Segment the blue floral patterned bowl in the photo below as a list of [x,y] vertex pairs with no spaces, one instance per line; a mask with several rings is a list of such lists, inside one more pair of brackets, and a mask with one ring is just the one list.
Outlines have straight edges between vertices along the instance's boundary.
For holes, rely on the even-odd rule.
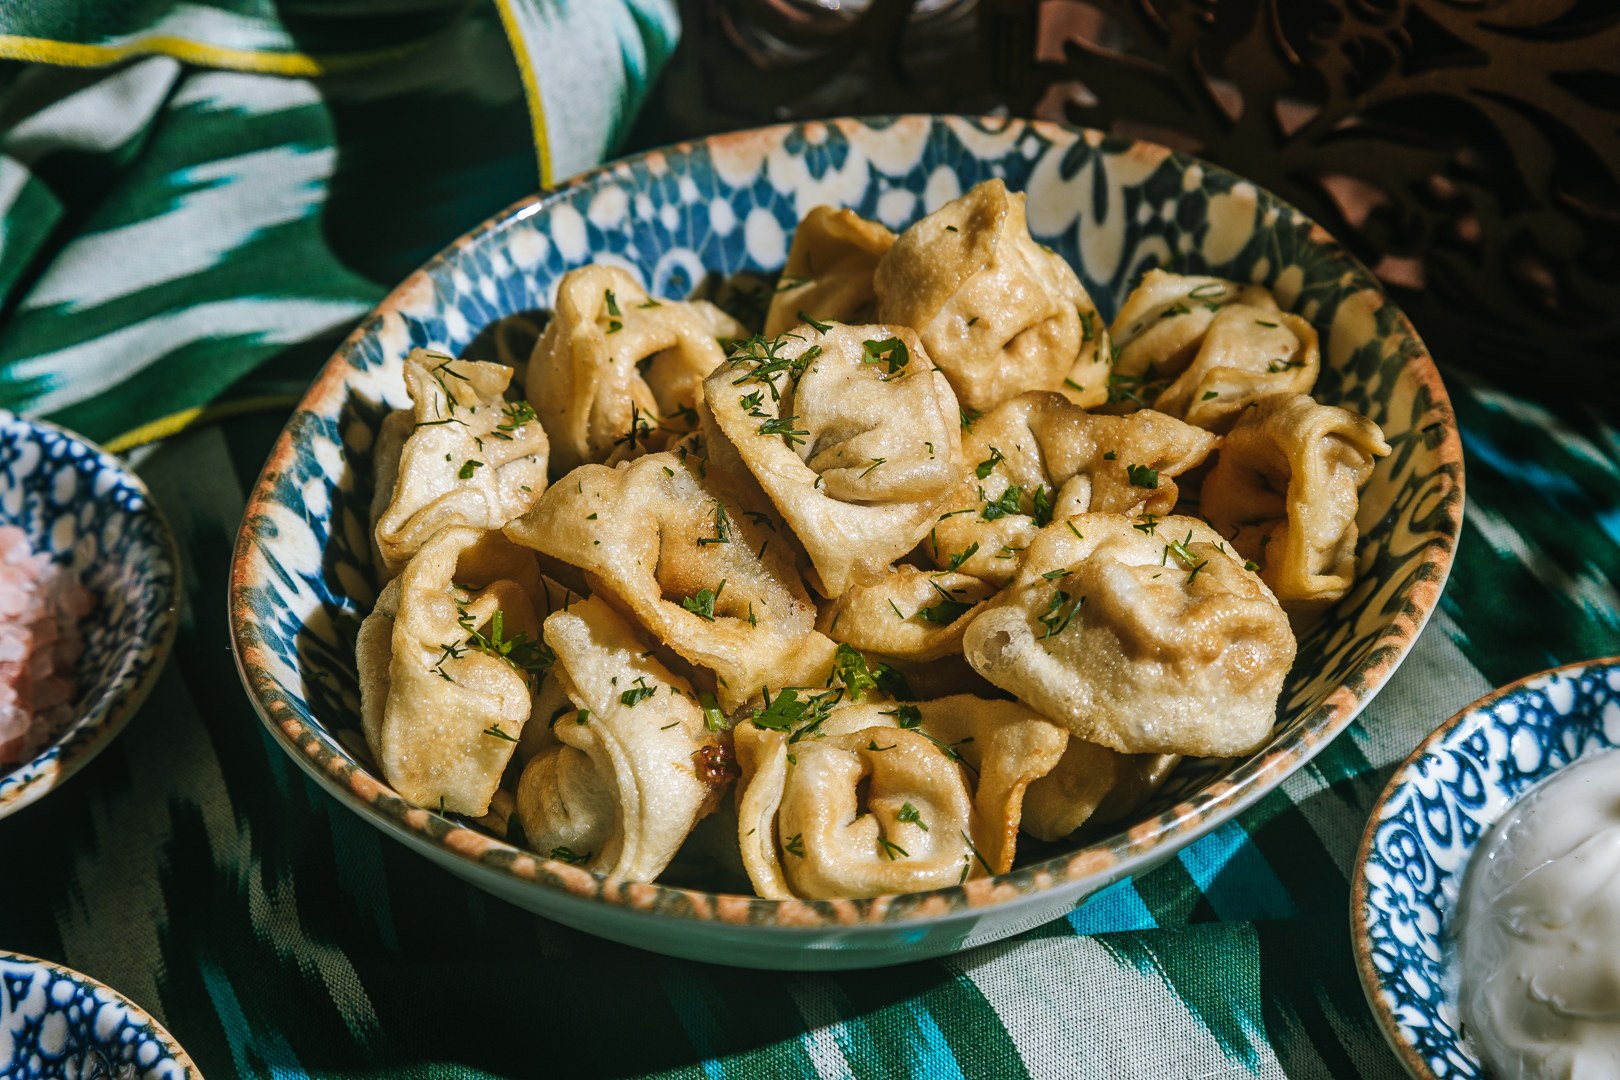
[[[307,395],[269,458],[248,505],[233,561],[230,600],[233,645],[250,698],[282,747],[330,792],[369,821],[451,870],[521,906],[591,932],[676,955],[774,968],[859,967],[913,960],[999,939],[1064,914],[1101,887],[1154,866],[1258,800],[1345,728],[1400,663],[1435,605],[1448,573],[1463,507],[1461,445],[1445,391],[1424,346],[1369,273],[1303,214],[1235,175],[1163,147],[1034,121],[909,116],[782,125],[656,150],[594,171],[512,208],[464,237],[401,285],[339,350]],[[1381,460],[1362,497],[1358,586],[1302,639],[1271,741],[1248,759],[1187,761],[1153,803],[1113,833],[1044,849],[1033,843],[1012,873],[921,894],[823,902],[779,901],[606,878],[514,848],[458,819],[407,802],[368,765],[360,730],[353,638],[377,591],[367,534],[374,434],[387,410],[408,406],[401,361],[413,345],[459,354],[495,319],[551,305],[562,274],[592,261],[623,267],[656,294],[674,299],[743,275],[767,298],[799,217],[818,204],[849,206],[898,230],[990,176],[1028,193],[1028,219],[1035,236],[1068,259],[1108,318],[1139,275],[1155,265],[1264,283],[1322,334],[1321,399],[1366,413],[1380,424],[1395,452]]]
[[1469,858],[1478,842],[1518,797],[1576,761],[1620,747],[1620,657],[1557,668],[1520,680],[1474,703],[1432,733],[1391,777],[1363,834],[1352,881],[1351,917],[1353,945],[1363,988],[1386,1038],[1412,1076],[1425,1080],[1484,1077],[1489,1074],[1461,1032],[1450,925]]
[[75,717],[54,742],[34,758],[10,769],[0,765],[0,818],[13,813],[61,785],[122,730],[154,684],[173,641],[178,621],[179,563],[172,535],[141,482],[112,456],[81,437],[56,426],[0,411],[0,525],[13,525],[25,530],[35,551],[49,552],[57,563],[74,567],[98,603],[84,624],[85,650],[76,666]]
[[145,1012],[111,988],[70,969],[19,954],[0,952],[0,1080],[197,1080],[200,1076],[193,1062],[167,1032]]

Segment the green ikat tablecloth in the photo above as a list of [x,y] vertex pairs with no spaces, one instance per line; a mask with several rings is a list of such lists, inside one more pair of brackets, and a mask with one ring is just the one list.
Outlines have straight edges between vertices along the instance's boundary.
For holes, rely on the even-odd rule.
[[[870,972],[783,975],[672,960],[602,941],[521,912],[431,866],[322,794],[273,743],[247,704],[229,654],[224,589],[232,542],[247,494],[295,396],[349,327],[396,281],[469,225],[536,188],[543,169],[574,168],[610,151],[616,119],[558,98],[550,113],[597,134],[536,161],[531,83],[516,55],[544,55],[546,17],[581,16],[582,4],[464,6],[425,27],[439,44],[349,68],[298,52],[299,35],[273,25],[230,38],[258,8],[216,6],[239,21],[202,18],[200,5],[145,5],[217,34],[201,45],[308,58],[311,71],[201,67],[220,55],[155,51],[149,23],[85,29],[67,45],[128,50],[121,66],[92,69],[10,63],[0,76],[0,402],[133,448],[128,452],[177,532],[187,585],[179,640],[158,688],[126,733],[63,789],[0,824],[0,947],[59,961],[111,984],[159,1017],[209,1077],[659,1077],[981,1078],[1399,1077],[1400,1069],[1375,1028],[1354,973],[1348,937],[1348,873],[1366,814],[1392,769],[1432,727],[1494,686],[1559,663],[1620,652],[1620,431],[1573,398],[1532,403],[1443,366],[1463,433],[1469,498],[1455,566],[1440,609],[1396,676],[1348,732],[1261,803],[1149,875],[1108,888],[1067,917],[1007,942],[932,962]],[[606,32],[626,67],[621,120],[673,36],[654,3],[622,4]],[[67,62],[17,51],[52,29],[7,27],[0,18],[0,55]]]

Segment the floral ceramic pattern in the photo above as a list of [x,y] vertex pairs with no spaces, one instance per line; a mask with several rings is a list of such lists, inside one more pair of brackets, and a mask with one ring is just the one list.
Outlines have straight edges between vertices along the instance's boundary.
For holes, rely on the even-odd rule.
[[17,525],[28,534],[35,551],[48,551],[57,562],[73,566],[99,602],[85,625],[85,650],[76,667],[77,716],[56,742],[32,760],[0,775],[0,817],[13,813],[62,783],[121,731],[157,678],[177,630],[178,558],[168,529],[141,482],[114,458],[78,436],[47,423],[22,419],[0,410],[0,524]]
[[[703,920],[817,930],[963,914],[1061,889],[1064,905],[1167,856],[1263,795],[1347,724],[1409,649],[1445,583],[1462,509],[1462,457],[1448,399],[1423,345],[1366,271],[1302,214],[1227,172],[1161,147],[1038,122],[912,117],[781,126],[680,145],[602,168],[501,215],[463,239],[401,285],[334,355],[279,442],[249,504],[232,571],[233,640],[246,683],[260,713],[296,759],[376,822],[536,910],[555,912],[555,893]],[[409,805],[367,769],[359,736],[352,638],[375,593],[366,528],[373,436],[386,410],[407,405],[400,362],[413,345],[459,354],[493,319],[550,305],[562,273],[593,260],[622,266],[660,295],[679,298],[733,274],[775,275],[800,215],[821,202],[849,206],[898,230],[989,176],[1028,192],[1031,230],[1075,265],[1105,315],[1116,309],[1136,277],[1154,265],[1266,283],[1324,335],[1321,395],[1376,418],[1396,452],[1381,462],[1363,500],[1359,586],[1302,644],[1271,744],[1248,760],[1191,764],[1132,830],[985,882],[920,895],[864,901],[778,902],[616,882],[518,851],[455,820]],[[1024,928],[1032,909],[970,939],[971,945]],[[932,951],[962,946],[960,936]]]
[[1456,906],[1467,862],[1478,841],[1523,792],[1579,759],[1620,747],[1620,660],[1616,659],[1556,669],[1515,683],[1472,705],[1432,734],[1394,774],[1363,837],[1352,888],[1352,932],[1363,987],[1389,1041],[1412,1074],[1421,1080],[1482,1077],[1484,1068],[1469,1044],[1461,1036],[1454,974],[1447,969],[1455,956],[1447,921]]
[[198,1080],[195,1065],[167,1032],[142,1010],[105,985],[66,968],[21,955],[0,952],[0,1080]]

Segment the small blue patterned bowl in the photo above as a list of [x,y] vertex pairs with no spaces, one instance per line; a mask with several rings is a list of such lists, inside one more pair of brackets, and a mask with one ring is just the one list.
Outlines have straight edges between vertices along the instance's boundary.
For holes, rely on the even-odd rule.
[[8,770],[0,765],[0,818],[15,812],[59,786],[110,742],[131,718],[155,682],[171,646],[178,623],[179,563],[173,537],[142,482],[110,455],[78,435],[46,422],[23,419],[0,409],[0,524],[23,528],[35,551],[49,552],[57,563],[73,567],[99,602],[84,625],[85,649],[76,667],[75,717],[54,742],[32,759]]
[[1352,881],[1351,917],[1353,945],[1363,988],[1387,1040],[1412,1076],[1425,1080],[1484,1077],[1489,1073],[1461,1032],[1450,921],[1469,859],[1478,842],[1519,796],[1575,762],[1620,747],[1620,657],[1557,668],[1513,683],[1471,705],[1431,734],[1392,776],[1363,835]]
[[78,972],[27,956],[0,952],[0,1080],[188,1080],[201,1076],[185,1052],[157,1022],[118,992]]

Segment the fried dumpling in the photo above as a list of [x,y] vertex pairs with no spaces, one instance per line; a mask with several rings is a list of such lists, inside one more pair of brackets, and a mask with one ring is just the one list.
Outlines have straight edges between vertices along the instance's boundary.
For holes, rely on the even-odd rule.
[[662,872],[701,816],[712,810],[734,774],[688,683],[648,656],[632,625],[597,597],[554,613],[545,620],[545,638],[556,657],[553,674],[577,710],[559,717],[553,729],[558,742],[541,750],[525,765],[517,791],[517,811],[529,843],[539,853],[630,881],[650,882]]
[[555,313],[535,346],[526,383],[526,396],[550,437],[553,469],[560,474],[586,463],[623,460],[668,447],[696,426],[695,408],[703,378],[725,358],[716,336],[743,336],[746,332],[716,309],[698,310],[693,304],[650,298],[629,273],[615,266],[591,265],[567,272],[558,287]]
[[383,591],[373,611],[362,624],[356,648],[361,690],[363,727],[367,745],[387,781],[405,797],[422,806],[478,817],[484,814],[530,715],[532,686],[546,662],[533,597],[544,589],[532,554],[506,541],[501,534],[453,525],[433,535]]
[[964,473],[957,402],[944,378],[909,328],[836,324],[821,333],[807,326],[769,343],[756,339],[705,380],[705,400],[714,424],[709,450],[715,464],[753,476],[802,545],[819,580],[811,582],[827,597],[837,597],[857,582],[876,580],[924,537]]
[[503,396],[513,372],[502,365],[455,359],[415,348],[404,361],[404,378],[413,401],[411,431],[396,452],[393,448],[406,423],[391,416],[385,420],[375,459],[379,494],[385,488],[391,493],[385,509],[376,517],[373,536],[390,576],[436,532],[453,524],[493,530],[525,511],[547,486],[548,436],[526,404],[507,402]]
[[1151,407],[1203,428],[1223,434],[1235,423],[1239,412],[1256,399],[1281,392],[1309,393],[1320,367],[1318,335],[1306,320],[1280,309],[1269,290],[1214,278],[1176,275],[1150,270],[1117,315],[1110,331],[1117,354],[1111,379],[1111,400]]
[[1219,442],[1219,437],[1151,409],[1122,417],[1090,414],[1055,393],[1031,392],[1018,396],[975,422],[962,444],[969,474],[924,547],[940,568],[962,571],[999,584],[1013,574],[1040,528],[1048,522],[1085,512],[1164,516],[1174,508],[1179,494],[1174,478],[1201,464]]
[[785,266],[770,303],[763,334],[772,339],[805,322],[803,315],[816,320],[861,323],[871,323],[877,301],[872,278],[879,259],[895,243],[896,235],[879,223],[861,217],[852,210],[820,206],[812,207],[797,226]]
[[909,227],[877,264],[874,280],[878,301],[876,322],[914,327],[932,359],[945,374],[963,407],[984,413],[1024,390],[1057,390],[1081,367],[1076,383],[1092,393],[1091,361],[1082,354],[1085,345],[1094,359],[1099,336],[1083,339],[1081,305],[1099,322],[1076,274],[1062,258],[1034,241],[1027,226],[1024,193],[1010,193],[1001,179],[990,179]]
[[1296,652],[1287,617],[1263,582],[1231,553],[1219,535],[1199,520],[1176,516],[1156,520],[1092,513],[1052,523],[1035,538],[1016,577],[969,625],[963,639],[967,659],[982,675],[1081,738],[1126,753],[1238,756],[1251,751],[1271,730],[1282,685]]
[[1160,788],[1181,759],[1178,755],[1127,754],[1071,737],[1058,764],[1051,771],[1029,783],[1024,795],[1020,827],[1038,840],[1053,841],[1062,839],[1089,821],[1105,824],[1130,814]]
[[581,466],[554,485],[527,515],[509,525],[506,533],[517,542],[584,571],[593,593],[630,613],[655,637],[688,661],[716,672],[719,698],[729,712],[798,660],[810,644],[816,614],[773,506],[695,456],[661,452],[610,468],[602,465]]
[[950,572],[931,572],[901,564],[871,584],[853,586],[836,599],[822,606],[816,628],[836,642],[846,643],[859,650],[912,661],[928,661],[962,653],[962,636],[977,605],[996,591],[993,585],[969,575]]
[[1376,458],[1391,453],[1376,423],[1354,412],[1317,403],[1304,394],[1279,394],[1259,400],[1244,411],[1224,441],[1218,461],[1205,480],[1200,497],[1203,515],[1227,535],[1234,550],[1261,566],[1260,575],[1290,615],[1305,616],[1343,597],[1354,582],[1359,490],[1372,473]]

